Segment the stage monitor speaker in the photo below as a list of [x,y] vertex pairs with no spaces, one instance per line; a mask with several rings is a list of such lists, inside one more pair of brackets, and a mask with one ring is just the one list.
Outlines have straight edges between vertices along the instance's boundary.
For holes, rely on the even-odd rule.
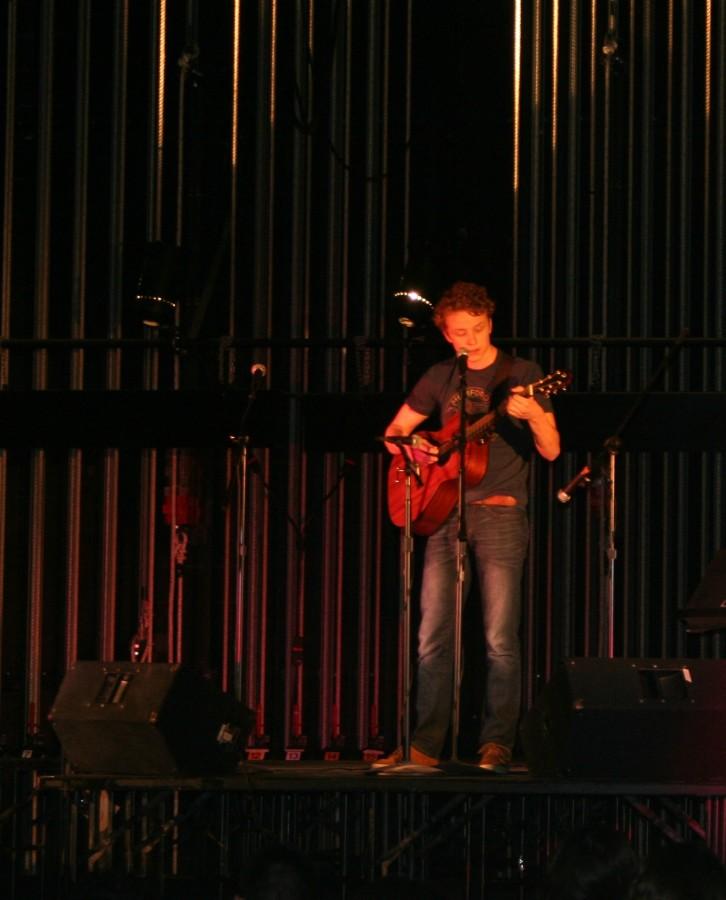
[[688,606],[679,617],[686,622],[687,631],[695,633],[699,633],[726,628],[726,550],[721,549],[708,565],[701,581],[690,598]]
[[233,697],[216,689],[210,681],[194,670],[178,664],[81,661],[72,666],[65,676],[49,715],[65,756],[75,771],[91,774],[163,775],[220,773],[234,769],[240,757],[240,747],[251,726],[250,711],[242,708]]
[[544,778],[570,777],[617,780],[678,781],[690,784],[726,780],[726,660],[569,658],[562,663],[522,721],[521,734],[526,760],[531,773]]

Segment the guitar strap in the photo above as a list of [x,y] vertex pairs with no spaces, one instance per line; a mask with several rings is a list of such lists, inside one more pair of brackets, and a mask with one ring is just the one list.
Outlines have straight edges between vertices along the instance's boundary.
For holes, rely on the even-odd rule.
[[490,409],[497,409],[499,403],[506,398],[509,378],[513,367],[514,360],[512,356],[501,351],[498,351],[498,362],[496,370],[494,374],[490,394]]

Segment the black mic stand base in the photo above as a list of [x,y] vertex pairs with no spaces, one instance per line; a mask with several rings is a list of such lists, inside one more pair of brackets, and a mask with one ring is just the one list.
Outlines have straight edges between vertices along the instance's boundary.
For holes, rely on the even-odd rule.
[[377,768],[371,769],[371,774],[382,776],[410,775],[417,776],[435,776],[444,774],[443,770],[437,766],[429,766],[402,761],[401,762]]

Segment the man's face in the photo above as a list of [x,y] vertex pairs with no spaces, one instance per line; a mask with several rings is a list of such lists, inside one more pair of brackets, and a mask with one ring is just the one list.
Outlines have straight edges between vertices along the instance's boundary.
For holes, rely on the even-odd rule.
[[468,354],[468,365],[472,368],[484,367],[489,361],[491,342],[492,321],[488,314],[474,315],[466,310],[451,312],[445,315],[443,333],[445,338],[451,343],[457,354],[463,351]]

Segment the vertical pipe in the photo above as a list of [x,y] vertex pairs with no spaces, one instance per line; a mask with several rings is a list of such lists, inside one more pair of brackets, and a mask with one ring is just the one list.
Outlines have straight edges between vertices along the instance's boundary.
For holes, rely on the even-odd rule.
[[522,50],[523,16],[522,0],[515,0],[514,7],[513,51],[513,105],[512,118],[513,122],[512,143],[513,170],[512,168],[513,222],[512,244],[513,248],[512,267],[513,301],[517,304],[519,297],[520,239],[520,186],[522,162],[521,155],[522,131],[522,103],[523,59]]
[[[170,544],[168,559],[167,624],[167,657],[170,662],[182,663],[184,644],[184,589],[189,520],[179,522],[185,511],[179,508],[179,501],[185,486],[179,481],[183,473],[187,473],[192,465],[190,451],[173,448],[167,452],[167,467],[168,471],[166,515]],[[177,133],[175,235],[174,242],[177,248],[182,247],[185,221],[185,192],[186,110],[191,64],[197,53],[196,0],[187,0],[185,7],[185,44],[178,60],[179,83],[178,88]],[[179,390],[181,375],[181,355],[175,351],[172,361],[172,386],[174,390]],[[181,312],[178,304],[175,309],[175,333],[181,337]]]
[[274,208],[276,164],[275,153],[276,146],[277,34],[277,0],[260,0],[258,31],[260,52],[258,64],[258,110],[256,126],[255,201],[255,278],[254,292],[255,302],[252,310],[253,334],[270,334],[274,317],[273,281],[275,244],[274,239]]
[[[523,158],[522,147],[524,135],[523,97],[524,69],[523,36],[526,22],[522,0],[515,0],[513,13],[512,110],[512,266],[511,274],[512,284],[513,328],[516,333],[515,317],[522,302],[522,295],[525,289],[520,286],[522,259],[525,253],[523,237],[521,233],[521,190],[522,172],[525,162]],[[534,637],[537,625],[533,611],[532,587],[528,583],[526,594],[526,607],[524,619],[525,629],[523,643],[525,648],[534,646]],[[527,652],[525,659],[530,663],[533,655]],[[530,671],[528,685],[532,677]],[[401,558],[404,552],[402,543]]]
[[[724,282],[724,255],[721,250],[726,244],[724,225],[724,204],[717,199],[726,196],[726,155],[723,151],[726,140],[726,11],[721,4],[716,10],[716,23],[714,27],[715,50],[712,55],[713,113],[714,152],[715,156],[713,179],[713,195],[716,199],[714,207],[713,245],[715,249],[713,255],[713,283],[712,296],[716,298],[716,321],[721,323],[720,333],[723,334],[724,322],[726,315],[726,286]],[[725,371],[723,355],[718,353],[715,374],[716,384],[722,385]]]
[[[290,331],[292,337],[309,337],[311,310],[310,286],[313,174],[313,128],[317,99],[309,64],[315,53],[315,3],[308,4],[307,18],[296,19],[294,55],[295,75],[298,92],[298,117],[301,124],[293,139],[291,285]],[[288,427],[289,443],[287,489],[288,517],[292,526],[288,529],[286,561],[287,582],[286,595],[285,649],[287,658],[301,636],[299,612],[304,609],[308,540],[306,529],[308,459],[302,444],[302,422],[299,405],[292,406]],[[290,349],[290,391],[305,394],[309,391],[309,351]],[[297,668],[303,664],[304,650],[301,645],[302,657],[296,654]]]
[[[408,0],[405,13],[405,33],[404,116],[403,183],[402,205],[403,271],[408,267],[410,253],[411,209],[411,180],[412,174],[411,157],[412,112],[413,81],[412,77],[413,59],[413,0]],[[373,688],[373,698],[371,706],[371,736],[379,737],[379,713],[383,705],[380,691],[381,641],[381,583],[378,579],[375,600],[375,622],[374,629],[375,639]],[[396,690],[397,706],[395,713],[399,732],[406,704],[402,700],[402,686],[410,680],[403,678],[402,666],[410,666],[410,660],[404,658],[404,649],[408,644],[408,635],[404,636],[400,629],[403,617],[399,614],[397,686]],[[387,489],[387,465],[381,461],[378,468],[378,521],[382,521],[384,503],[383,498]],[[399,591],[403,593],[406,589],[403,572],[406,548],[405,536],[402,530],[399,537],[399,556],[401,563],[399,577]],[[404,351],[401,362],[401,390],[408,391],[408,354]],[[380,530],[376,559],[381,559]],[[401,733],[396,735],[396,744],[401,743]],[[385,309],[381,311],[384,324],[386,315]]]
[[689,288],[690,283],[691,229],[690,217],[691,213],[690,173],[691,165],[691,124],[690,93],[692,89],[692,65],[689,50],[693,39],[689,0],[683,0],[681,7],[681,21],[678,29],[680,41],[680,53],[677,61],[680,90],[678,98],[678,106],[680,117],[677,135],[679,164],[677,173],[678,181],[677,201],[678,205],[678,272],[679,276],[678,293],[681,309],[681,321],[688,321],[692,299]]
[[[231,85],[229,187],[229,234],[230,248],[228,274],[227,325],[229,336],[237,333],[236,317],[238,214],[239,169],[238,164],[240,137],[239,111],[240,107],[242,0],[234,0],[232,9],[231,52]],[[221,669],[223,690],[230,690],[235,686],[238,655],[236,645],[241,645],[241,610],[233,609],[234,588],[239,582],[239,542],[235,539],[236,525],[242,513],[228,501],[225,505],[223,529],[225,553],[223,564],[222,603],[222,650]],[[238,448],[229,448],[225,456],[225,483],[229,485],[235,479]],[[231,351],[226,361],[224,376],[230,384],[234,382],[236,362],[235,351]]]
[[[679,113],[677,214],[679,218],[678,239],[678,273],[679,277],[678,292],[682,322],[689,322],[695,314],[705,329],[708,322],[708,311],[702,297],[696,297],[696,277],[698,272],[693,251],[695,216],[700,192],[693,193],[695,181],[694,162],[697,157],[693,144],[693,124],[698,121],[695,93],[697,56],[695,52],[695,42],[700,33],[693,4],[688,0],[683,0],[680,10],[681,14],[679,33],[680,45],[677,61],[680,90],[678,98]],[[710,506],[713,488],[709,479],[709,454],[702,452],[698,461],[698,475],[689,471],[689,490],[683,499],[701,509],[700,521],[701,529],[705,530],[706,521],[704,513]],[[693,361],[701,368],[703,380],[708,379],[708,351],[702,350]],[[705,565],[707,559],[702,547],[700,556],[701,566]]]
[[[41,56],[45,63],[39,73],[37,192],[36,210],[35,258],[36,276],[34,306],[34,337],[42,339],[48,337],[50,277],[52,157],[53,136],[52,121],[53,116],[54,14],[54,0],[43,0],[40,42]],[[34,449],[31,453],[30,514],[29,533],[29,597],[26,712],[27,733],[33,737],[39,730],[42,694],[42,644],[46,526],[45,514],[46,494],[46,452],[42,449]],[[33,354],[33,390],[46,389],[48,379],[47,350],[41,349]]]
[[[325,747],[330,747],[331,711],[333,700],[331,683],[333,663],[331,646],[335,627],[335,592],[337,585],[336,572],[338,532],[332,510],[335,506],[335,497],[332,503],[327,503],[324,512],[324,525],[323,536],[325,551],[322,558],[323,572],[323,588],[321,594],[321,617],[319,629],[320,651],[320,705],[318,719],[318,729],[321,745]],[[330,454],[325,459],[324,472],[326,495],[330,495],[333,476]]]
[[[665,149],[663,169],[661,173],[662,183],[662,192],[664,197],[663,246],[664,272],[664,296],[672,296],[673,288],[673,264],[672,260],[674,220],[673,207],[674,166],[674,120],[675,114],[674,69],[675,57],[674,10],[675,0],[668,0],[666,33],[665,40],[665,101],[666,105],[665,128]],[[677,307],[669,303],[664,310],[666,333],[671,333],[674,320],[680,324]],[[666,372],[666,386],[672,373]]]
[[375,524],[382,522],[382,511],[374,501],[370,487],[375,484],[376,473],[370,460],[364,460],[360,490],[361,528],[359,546],[358,593],[360,601],[357,617],[357,669],[356,690],[357,706],[355,720],[355,730],[358,749],[366,747],[372,733],[370,716],[377,699],[374,692],[376,673],[372,657],[374,646],[373,626],[376,616],[376,603],[377,595],[375,573],[380,571],[380,556],[376,555],[376,547],[372,536],[382,529]]
[[[221,689],[226,692],[233,692],[233,643],[234,625],[232,600],[233,596],[233,575],[236,564],[236,542],[233,536],[233,508],[228,499],[224,505],[222,530],[223,534],[223,553],[220,561],[222,569],[221,592],[220,679]],[[235,460],[232,450],[227,450],[224,459],[224,485],[231,485],[235,476],[234,466]]]
[[[603,83],[602,132],[602,150],[600,160],[600,179],[602,202],[600,221],[598,268],[601,285],[599,293],[603,315],[602,332],[608,334],[610,327],[609,311],[616,308],[616,300],[611,289],[610,264],[612,249],[610,241],[612,210],[617,188],[617,180],[612,177],[614,172],[612,155],[615,121],[618,111],[614,94],[615,84],[614,70],[618,45],[618,0],[607,0],[607,18],[606,31],[600,52],[604,63]],[[601,638],[599,648],[600,655],[613,656],[612,635],[613,608],[614,550],[611,545],[613,530],[609,526],[614,523],[614,508],[617,468],[617,455],[610,455],[609,474],[605,482],[609,489],[603,490],[603,504],[601,508],[600,537],[600,597],[599,628]]]
[[[638,205],[638,184],[641,173],[638,168],[638,152],[635,126],[636,118],[640,121],[642,130],[646,130],[649,124],[641,120],[641,103],[646,102],[647,90],[640,84],[649,36],[644,29],[639,32],[632,4],[629,9],[628,34],[633,46],[638,51],[629,53],[626,64],[627,72],[627,97],[625,121],[624,160],[624,182],[623,189],[626,198],[624,206],[624,276],[623,280],[624,302],[624,334],[632,335],[632,323],[635,317],[635,306],[639,299],[635,292],[636,270],[636,249],[639,237],[636,227],[636,211],[638,218],[644,212]],[[625,386],[631,388],[635,374],[632,369],[633,354],[627,354],[625,362]],[[642,9],[647,8],[647,0]]]
[[[726,285],[724,281],[724,254],[722,250],[726,244],[724,229],[724,204],[722,200],[726,195],[726,155],[723,150],[726,145],[726,11],[723,4],[712,5],[713,47],[709,77],[713,85],[711,95],[712,100],[711,109],[714,162],[712,169],[711,191],[714,199],[711,226],[712,249],[710,263],[712,267],[712,279],[710,295],[714,300],[714,329],[722,337],[726,332]],[[726,524],[723,513],[723,499],[726,492],[726,460],[722,453],[716,460],[717,469],[714,481],[713,496],[715,500],[713,535],[715,548],[723,547],[726,542]],[[722,352],[716,355],[712,382],[717,389],[722,389],[726,370]],[[722,658],[726,655],[724,636],[721,631],[715,649],[715,656]],[[721,819],[721,839],[722,859],[726,853],[726,818]],[[722,807],[722,816],[726,809],[725,803]]]
[[[12,254],[14,195],[16,93],[17,89],[17,2],[9,1],[6,5],[5,115],[4,120],[3,161],[2,248],[2,267],[0,273],[0,332],[3,337],[9,337],[12,293],[13,254]],[[9,351],[3,347],[0,351],[0,390],[8,388],[9,383]],[[2,467],[6,466],[5,451],[3,450]]]
[[[565,285],[566,299],[565,328],[568,335],[576,334],[577,325],[578,287],[581,298],[583,291],[579,281],[580,264],[579,247],[581,222],[579,200],[579,187],[582,175],[580,129],[582,103],[579,67],[581,56],[585,47],[580,39],[580,25],[582,18],[582,9],[578,0],[573,0],[570,7],[569,30],[567,130],[566,203]],[[569,350],[565,365],[572,366],[572,352]]]
[[[249,590],[253,614],[247,637],[247,646],[257,645],[256,668],[247,663],[247,704],[257,708],[260,721],[266,720],[267,645],[271,598],[269,586],[271,545],[270,540],[271,511],[269,499],[265,486],[271,479],[271,459],[269,450],[259,450],[262,458],[260,477],[256,479],[251,496],[250,519],[257,525],[251,546]],[[259,257],[264,261],[259,271],[255,292],[256,300],[253,317],[253,334],[272,334],[275,314],[275,218],[273,213],[277,172],[276,151],[278,136],[277,114],[279,18],[279,0],[269,0],[264,5],[269,8],[268,53],[268,77],[264,87],[266,94],[261,113],[266,116],[265,135],[268,157],[264,162],[266,175],[263,192],[256,197],[258,215],[263,215],[266,221],[266,230],[262,232],[265,247]],[[273,379],[272,360],[269,356],[268,378]]]
[[[258,4],[258,39],[261,50],[258,61],[258,102],[256,119],[255,164],[256,181],[254,202],[255,244],[254,300],[251,312],[251,334],[272,334],[274,317],[275,227],[274,209],[275,197],[277,126],[278,8],[277,0],[271,2]],[[247,565],[248,589],[244,599],[247,630],[244,643],[248,650],[254,646],[253,660],[244,660],[247,704],[257,707],[259,720],[263,720],[266,673],[266,650],[269,595],[268,570],[270,508],[264,485],[270,481],[270,453],[260,449],[259,476],[251,485],[249,520],[255,526],[249,536]],[[273,375],[270,365],[268,377]]]
[[[529,298],[529,311],[537,307],[539,300],[539,273],[541,253],[540,235],[544,232],[540,224],[543,212],[540,186],[541,180],[542,154],[539,136],[542,125],[542,112],[544,99],[542,74],[543,60],[545,0],[536,0],[533,15],[533,32],[531,40],[532,64],[529,122],[531,136],[529,160],[529,220],[528,239],[529,257],[527,290]],[[513,334],[517,335],[518,329],[519,313],[518,308],[514,310],[513,324]]]
[[[704,331],[708,334],[723,332],[726,303],[723,296],[723,281],[717,277],[719,267],[723,268],[723,208],[724,188],[723,177],[719,180],[719,167],[722,177],[724,166],[723,120],[723,99],[724,87],[723,59],[718,56],[717,49],[724,50],[726,30],[723,4],[714,5],[713,0],[706,0],[704,14],[703,102],[704,140],[702,172],[703,190],[702,232],[704,236],[702,255],[703,282],[702,293]],[[723,456],[709,459],[709,470],[702,474],[704,490],[708,498],[711,515],[704,515],[704,533],[708,530],[709,521],[716,523],[718,533],[713,536],[715,542],[723,530],[723,516],[719,514],[723,492],[726,461]],[[708,388],[719,390],[722,386],[723,354],[710,354],[709,363],[704,365]],[[721,119],[719,124],[718,105],[721,94]],[[720,81],[715,75],[719,67],[722,71]],[[721,17],[720,44],[718,26]],[[722,547],[722,542],[716,542],[714,547]]]
[[[587,257],[588,267],[587,289],[588,335],[603,334],[603,310],[597,300],[596,252],[597,248],[597,199],[598,193],[597,156],[599,127],[597,110],[599,95],[597,81],[598,64],[597,55],[597,18],[598,0],[590,0],[589,23],[590,21],[588,68],[588,94],[589,132],[588,136],[589,152],[587,164],[588,177],[587,181],[588,211],[587,231],[588,239]],[[590,370],[588,374],[588,385],[601,380],[601,358],[590,359]]]
[[[162,241],[163,178],[165,148],[167,0],[154,0],[151,10],[151,28],[149,50],[152,74],[150,89],[150,103],[147,184],[147,240]],[[146,448],[142,453],[142,465],[140,495],[139,550],[139,631],[142,636],[142,657],[145,662],[154,659],[156,546],[157,532],[158,449]],[[158,350],[146,351],[144,363],[144,388],[155,391],[159,386],[159,365]],[[146,328],[154,335],[157,330]]]
[[403,162],[402,231],[404,254],[404,262],[408,263],[410,233],[411,197],[411,119],[412,97],[413,29],[413,0],[407,0],[406,13],[405,69],[404,84],[404,105],[405,112]]
[[[109,86],[110,100],[111,133],[109,151],[109,240],[110,256],[108,284],[109,306],[107,321],[107,336],[112,339],[121,337],[123,299],[122,286],[124,233],[127,105],[128,29],[128,0],[115,0],[113,12],[112,79]],[[105,448],[103,464],[103,501],[101,547],[100,657],[103,661],[116,659],[116,618],[117,596],[120,454],[118,448]],[[117,347],[106,352],[106,389],[117,390],[121,387],[121,351]],[[132,656],[138,657],[140,653],[132,651]]]
[[[705,0],[704,13],[703,104],[703,134],[702,185],[703,208],[702,213],[702,234],[706,237],[711,233],[712,219],[711,203],[713,174],[711,160],[714,125],[714,93],[712,84],[714,29],[713,0]],[[711,243],[707,238],[702,243],[702,256],[701,263],[703,274],[704,331],[710,335],[723,319],[715,316],[718,310],[716,304],[711,304],[712,290]],[[711,355],[704,353],[704,368],[711,385]],[[724,250],[721,244],[720,251]]]
[[180,556],[184,549],[181,539],[182,535],[178,525],[178,514],[177,509],[180,453],[175,447],[167,451],[165,468],[166,474],[165,496],[168,502],[165,504],[164,511],[168,524],[171,544],[168,558],[167,585],[167,660],[171,663],[180,662],[178,642],[181,636],[177,629],[178,623],[177,618],[181,609],[177,605],[180,600],[179,590],[180,582],[178,575],[183,565]]
[[[639,157],[641,185],[638,201],[641,219],[638,246],[641,263],[640,276],[638,287],[638,298],[645,313],[640,328],[652,334],[653,320],[653,304],[651,294],[654,277],[652,250],[652,239],[655,232],[655,223],[652,215],[654,198],[653,187],[654,151],[656,144],[653,124],[654,118],[653,102],[656,81],[654,69],[656,36],[653,3],[649,0],[643,5],[641,29],[643,33],[642,42],[643,46],[640,83],[641,90],[640,121],[637,126],[633,123],[634,133],[640,132],[641,147]],[[645,347],[640,370],[640,385],[651,370],[651,352]]]
[[609,262],[611,250],[610,240],[611,210],[611,200],[614,196],[613,188],[617,189],[617,183],[612,180],[612,147],[614,118],[618,112],[613,102],[615,53],[617,49],[618,0],[607,0],[607,35],[603,46],[608,48],[608,52],[603,51],[604,66],[603,83],[602,144],[602,153],[600,161],[602,207],[600,221],[600,247],[599,266],[601,286],[600,295],[600,303],[604,312],[603,333],[608,333],[608,311],[612,300]]
[[[89,89],[90,67],[90,2],[81,0],[78,7],[78,67],[76,79],[76,159],[74,193],[73,263],[70,331],[72,338],[81,338],[85,335],[86,263],[88,216],[88,170],[90,102]],[[66,568],[67,576],[66,599],[66,640],[65,663],[67,669],[76,661],[78,653],[79,593],[81,557],[81,502],[83,478],[83,452],[79,447],[69,450],[68,469],[67,555]],[[78,391],[84,387],[83,349],[71,351],[71,388]]]
[[[564,295],[564,313],[561,327],[567,335],[575,335],[579,326],[579,311],[586,297],[585,287],[580,280],[582,254],[580,250],[582,224],[581,185],[584,167],[582,161],[581,111],[583,107],[582,86],[580,75],[581,57],[587,46],[579,37],[584,18],[583,7],[578,0],[570,4],[568,26],[566,135],[563,139],[563,149],[565,153],[565,193],[563,271],[565,282],[560,288]],[[572,591],[575,583],[574,562],[582,557],[582,548],[575,543],[574,536],[579,535],[581,544],[583,531],[577,531],[574,514],[567,517],[559,544],[559,562],[563,576],[565,597]],[[560,602],[561,635],[573,635],[573,610],[569,604]],[[573,351],[564,349],[564,358],[559,364],[577,372]],[[552,647],[551,660],[563,652],[562,639],[558,648],[555,634],[547,637],[547,645]],[[554,306],[557,302],[556,294],[549,300]],[[556,601],[553,597],[553,615]]]
[[256,478],[252,484],[250,512],[250,520],[256,525],[250,532],[248,563],[250,569],[249,586],[246,609],[249,615],[245,646],[248,655],[245,660],[246,682],[245,698],[247,705],[257,711],[259,733],[263,735],[267,714],[266,688],[268,673],[269,612],[271,600],[269,580],[274,564],[270,557],[271,545],[269,536],[271,523],[270,505],[264,487],[270,481],[269,462],[265,462],[262,476]]
[[[678,98],[676,87],[677,45],[676,0],[668,0],[666,35],[666,96],[667,110],[665,124],[666,131],[665,142],[666,151],[664,169],[662,173],[665,211],[663,248],[664,270],[664,293],[666,297],[674,297],[677,301],[667,305],[665,310],[667,333],[672,333],[674,326],[682,327],[684,320],[684,307],[677,293],[678,269],[676,248],[678,215],[677,210],[678,185],[677,144]],[[673,466],[676,477],[676,486],[673,492],[677,509],[686,509],[690,490],[688,453],[674,453]],[[688,546],[688,516],[676,516],[675,521],[674,537],[678,546]],[[682,365],[676,385],[677,389],[687,388],[687,367]],[[678,564],[683,574],[687,568],[687,560],[679,560]],[[676,373],[666,372],[666,388],[672,376],[676,378]]]
[[[291,440],[289,455],[290,473],[288,480],[288,515],[294,525],[288,532],[289,538],[287,558],[288,581],[286,594],[284,659],[285,691],[283,702],[285,724],[284,737],[286,748],[303,742],[303,708],[304,668],[306,652],[305,635],[305,614],[308,537],[305,523],[308,498],[306,489],[307,457],[299,445],[301,434],[296,410],[288,430]],[[305,134],[296,136],[294,152],[294,193],[296,212],[293,222],[293,241],[292,278],[295,285],[292,330],[302,328],[305,336],[309,333],[310,300],[307,273],[309,246],[306,231],[310,220],[312,144],[310,131],[306,127]],[[299,21],[296,36],[296,73],[303,107],[300,113],[306,125],[310,125],[318,98],[313,92],[315,84],[310,80],[306,57],[313,52],[314,30],[314,7],[311,3],[308,9],[308,19]],[[290,360],[291,376],[306,391],[309,357],[293,355]],[[298,478],[297,484],[292,481],[294,467]]]
[[[374,14],[369,15],[370,62],[380,71],[378,78],[374,77],[374,71],[368,73],[368,91],[379,95],[380,117],[371,119],[374,103],[368,103],[367,128],[370,166],[368,189],[366,198],[368,227],[367,253],[368,261],[365,267],[363,334],[375,333],[376,321],[372,314],[380,297],[385,298],[387,206],[386,179],[389,163],[388,145],[389,141],[390,65],[389,47],[391,20],[390,4],[385,1],[380,14],[380,40],[376,46]],[[371,517],[373,512],[371,489],[375,473],[369,456],[361,460],[361,481],[358,494],[361,512],[358,551],[359,570],[365,574],[358,584],[357,637],[357,679],[355,697],[358,714],[350,717],[355,723],[355,735],[358,748],[366,746],[370,728],[369,722],[371,677],[370,662],[371,623],[375,596],[369,574],[375,570],[375,560],[371,557],[370,529],[377,524]],[[374,52],[377,48],[380,64],[376,65]],[[386,319],[381,314],[377,321],[381,323]],[[341,647],[341,669],[344,651]],[[341,682],[344,676],[341,670]]]
[[[549,334],[558,333],[557,305],[554,301],[558,293],[558,282],[561,278],[559,262],[563,257],[559,239],[561,218],[559,209],[560,183],[559,172],[562,164],[561,137],[560,85],[561,81],[561,47],[563,46],[560,5],[557,0],[552,3],[551,27],[550,78],[550,132],[549,136],[550,170],[550,180],[549,195],[551,199],[549,222],[549,271],[548,298],[541,297],[542,315],[536,307],[530,311],[530,334],[538,334],[539,321],[545,321],[546,313],[544,302],[548,301],[550,306],[549,323]],[[545,576],[535,598],[535,592],[531,589],[530,596],[540,604],[544,601],[548,629],[544,632],[545,650],[545,671],[550,672],[553,665],[552,631],[553,599],[550,565],[550,554],[546,552],[540,556],[540,565],[545,566]],[[552,534],[552,507],[543,506],[543,515],[538,516],[547,534]],[[528,661],[528,675],[530,684],[534,674]],[[530,573],[536,564],[535,560],[529,567]],[[549,475],[542,473],[541,478],[546,480]],[[547,550],[547,543],[542,545]]]
[[237,332],[236,314],[237,310],[237,258],[236,253],[238,234],[238,210],[239,168],[238,161],[240,146],[240,119],[241,61],[242,16],[242,0],[234,0],[233,5],[231,50],[232,54],[231,91],[230,156],[230,246],[232,250],[229,261],[229,288],[228,333],[234,336]]
[[[344,503],[344,490],[342,485],[327,504],[324,513],[325,548],[322,562],[325,573],[320,626],[322,686],[319,721],[319,733],[324,744],[331,734],[336,690],[336,638],[340,624],[340,595],[338,590],[341,567],[341,549],[344,543],[341,515]],[[348,318],[348,274],[350,250],[349,214],[350,210],[349,176],[345,167],[340,167],[335,159],[331,158],[329,180],[329,216],[328,263],[326,294],[326,333],[331,338],[347,332]],[[340,26],[346,38],[337,42],[336,75],[333,80],[331,101],[332,141],[338,154],[347,160],[350,152],[352,30],[351,6],[347,2]],[[345,390],[346,348],[332,352],[326,381],[328,390]],[[324,483],[329,496],[340,475],[340,460],[328,453],[324,463]]]
[[[2,260],[0,279],[0,337],[10,337],[13,253],[12,255],[15,158],[14,154],[17,75],[17,2],[9,2],[6,6],[5,112],[3,151]],[[3,707],[4,657],[4,630],[6,604],[5,585],[5,572],[7,525],[7,498],[8,460],[7,451],[0,447],[0,713]],[[10,379],[9,364],[9,352],[5,349],[0,349],[0,391],[8,388]]]
[[149,224],[149,239],[159,241],[162,237],[163,184],[165,141],[167,36],[167,0],[153,0],[152,41],[151,45],[153,78],[150,109],[151,117],[151,139],[149,143],[148,198],[150,215]]
[[255,602],[250,594],[250,604],[247,603],[248,596],[246,591],[250,541],[248,531],[250,519],[247,515],[249,486],[249,463],[251,456],[246,435],[240,435],[238,439],[239,443],[235,477],[236,537],[236,560],[235,609],[233,655],[234,656],[233,679],[235,695],[241,700],[245,687],[244,668],[250,665],[249,653],[245,659],[245,627],[251,630],[249,620],[253,618],[249,607]]
[[[548,291],[550,299],[550,333],[558,333],[555,318],[555,305],[551,300],[557,295],[558,269],[558,261],[561,255],[559,245],[559,215],[558,204],[560,191],[558,172],[560,164],[560,112],[559,107],[560,53],[561,40],[560,31],[560,9],[559,0],[552,0],[550,76],[550,180],[549,193],[551,197],[549,223],[549,280]],[[537,308],[531,311],[530,333],[536,335],[538,325]]]
[[[37,126],[38,140],[35,247],[34,334],[36,338],[47,338],[49,333],[50,311],[53,118],[54,104],[54,54],[55,0],[44,0],[41,9],[40,47],[43,64],[39,73]],[[39,448],[31,450],[29,518],[28,597],[26,676],[26,737],[32,743],[40,733],[40,724],[43,713],[43,673],[44,669],[43,636],[45,597],[45,572],[47,529],[46,513],[47,495],[47,459],[45,450]],[[28,837],[30,850],[25,855],[26,872],[36,874],[39,864],[38,847],[43,844],[39,797],[33,796],[30,807],[31,828]],[[33,354],[32,385],[34,390],[44,390],[48,385],[48,367],[47,350],[41,349]],[[32,777],[35,788],[39,778],[36,771]]]

